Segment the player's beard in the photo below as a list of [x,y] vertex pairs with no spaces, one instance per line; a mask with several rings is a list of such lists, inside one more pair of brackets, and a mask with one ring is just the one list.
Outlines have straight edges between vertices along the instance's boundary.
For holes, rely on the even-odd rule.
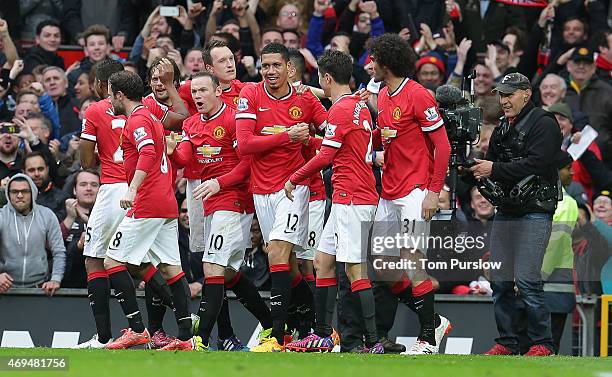
[[116,115],[127,115],[126,113],[126,109],[122,102],[118,100],[114,99],[112,99],[111,102],[113,109],[113,113]]

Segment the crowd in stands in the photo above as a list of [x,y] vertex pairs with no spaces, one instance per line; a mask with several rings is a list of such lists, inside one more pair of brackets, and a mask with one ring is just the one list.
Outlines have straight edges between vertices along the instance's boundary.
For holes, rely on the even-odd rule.
[[[126,69],[138,73],[153,91],[155,84],[148,69],[156,58],[166,57],[175,62],[180,73],[175,85],[206,69],[200,49],[211,40],[225,40],[235,55],[238,80],[260,82],[259,52],[268,43],[279,42],[299,52],[301,59],[291,59],[301,76],[296,80],[317,88],[317,58],[328,48],[344,51],[353,57],[353,89],[367,88],[372,94],[368,102],[375,117],[377,88],[373,81],[366,41],[383,33],[396,33],[411,43],[419,57],[412,77],[432,91],[445,83],[461,87],[464,78],[474,72],[475,102],[485,113],[480,137],[471,152],[475,158],[486,155],[490,136],[503,113],[492,87],[508,73],[519,72],[532,79],[535,103],[555,114],[564,138],[563,150],[578,144],[596,130],[597,136],[573,162],[560,169],[560,178],[570,207],[576,207],[571,242],[562,250],[549,246],[549,253],[570,253],[579,283],[575,285],[578,293],[601,293],[603,287],[598,282],[609,258],[612,233],[612,11],[609,0],[556,0],[546,7],[524,7],[493,0],[289,0],[186,0],[62,0],[0,0],[0,152],[0,280],[0,294],[13,287],[40,287],[50,295],[60,288],[83,288],[87,285],[82,248],[88,234],[87,220],[101,182],[97,171],[80,167],[79,138],[85,109],[97,100],[93,90],[92,65],[108,57],[121,61]],[[176,184],[181,255],[193,298],[201,294],[203,277],[201,255],[189,252],[189,221],[185,199],[185,183],[179,171]],[[475,188],[462,184],[458,188],[459,217],[468,233],[486,234],[496,210]],[[242,271],[261,289],[269,288],[269,276],[262,236],[255,218],[251,231],[252,248],[247,251]],[[437,282],[438,293],[491,295],[486,271],[468,276],[460,274]],[[66,65],[63,52],[67,44],[82,50],[82,58]],[[473,261],[488,256],[488,246],[466,252],[462,257]],[[440,197],[440,209],[450,208],[448,186]],[[164,16],[161,6],[178,6],[177,16]],[[378,175],[385,161],[381,152],[373,170]],[[329,173],[324,175],[329,194]]]

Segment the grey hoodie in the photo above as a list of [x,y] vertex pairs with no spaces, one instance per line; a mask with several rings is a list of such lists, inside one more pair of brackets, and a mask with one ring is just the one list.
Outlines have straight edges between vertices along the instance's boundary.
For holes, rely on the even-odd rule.
[[[45,281],[50,280],[61,282],[64,274],[66,259],[66,251],[62,237],[59,223],[56,216],[49,208],[36,204],[38,191],[32,180],[24,174],[16,174],[9,181],[7,188],[15,178],[20,177],[27,179],[32,191],[32,210],[26,217],[15,210],[9,199],[8,190],[4,190],[8,203],[0,209],[0,273],[6,272],[14,279],[13,284],[17,287],[28,287],[35,286]],[[47,259],[47,248],[51,251],[53,263],[51,277],[48,279],[49,265]]]

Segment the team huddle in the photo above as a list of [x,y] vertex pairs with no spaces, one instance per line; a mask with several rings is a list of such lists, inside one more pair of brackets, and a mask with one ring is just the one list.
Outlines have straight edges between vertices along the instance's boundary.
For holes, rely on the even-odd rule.
[[[369,48],[375,79],[386,84],[378,95],[378,118],[375,126],[366,103],[368,92],[351,93],[352,57],[339,51],[326,51],[318,61],[320,90],[301,85],[289,52],[282,44],[270,43],[261,52],[262,83],[242,83],[236,79],[234,55],[224,42],[211,41],[202,52],[206,69],[178,87],[173,62],[163,58],[155,61],[148,72],[153,93],[144,98],[144,84],[138,75],[123,70],[122,64],[107,59],[94,66],[94,87],[101,100],[87,109],[83,123],[81,157],[84,169],[101,164],[101,187],[87,226],[85,250],[89,297],[98,333],[77,348],[122,349],[145,345],[160,350],[208,351],[212,329],[230,322],[225,290],[231,290],[262,326],[258,344],[250,352],[331,351],[341,338],[331,325],[338,290],[336,263],[343,262],[353,293],[360,303],[365,353],[385,353],[377,333],[374,296],[368,269],[371,259],[367,251],[370,232],[421,234],[437,209],[438,195],[443,186],[451,147],[435,100],[425,88],[409,78],[415,61],[410,46],[396,35],[386,34],[373,40]],[[451,329],[450,321],[435,312],[433,286],[425,270],[373,272],[380,281],[386,281],[392,293],[418,315],[421,330],[416,342],[405,352],[413,355],[437,353],[442,339]],[[182,169],[187,185],[191,251],[203,251],[204,285],[198,315],[189,312],[190,291],[180,264],[177,224],[178,211],[174,191],[177,169]],[[250,226],[256,213],[267,249],[271,280],[270,306],[266,305],[253,283],[239,273],[250,238]],[[111,286],[130,325],[118,338],[112,339],[109,302]],[[321,171],[331,164],[333,190],[331,212],[324,226],[325,193]],[[390,261],[401,258],[422,259],[426,250],[388,250],[374,257]],[[144,280],[148,325],[144,325],[131,276]],[[373,150],[385,150],[380,198],[372,169]],[[218,350],[246,350],[236,335],[219,333]],[[176,337],[166,334],[161,324],[167,307],[173,310],[179,330]],[[327,111],[316,96],[328,98],[333,104]],[[388,223],[391,229],[376,229]]]

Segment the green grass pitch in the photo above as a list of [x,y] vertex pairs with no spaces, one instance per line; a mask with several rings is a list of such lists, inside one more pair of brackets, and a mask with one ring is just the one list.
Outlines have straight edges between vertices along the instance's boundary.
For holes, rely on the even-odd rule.
[[30,349],[1,348],[0,359],[8,357],[67,357],[69,361],[69,371],[16,371],[0,370],[0,376],[38,376],[45,377],[64,376],[93,377],[107,376],[118,377],[162,376],[175,377],[235,377],[266,377],[294,376],[373,377],[386,376],[433,377],[442,376],[465,377],[494,376],[545,377],[612,377],[612,359],[565,357],[530,358],[522,357],[490,357],[470,355],[438,355],[415,357],[395,355],[311,354],[284,353],[268,354],[212,352],[203,353],[187,352],[163,352],[144,350],[109,351],[105,350],[73,350],[42,348]]

